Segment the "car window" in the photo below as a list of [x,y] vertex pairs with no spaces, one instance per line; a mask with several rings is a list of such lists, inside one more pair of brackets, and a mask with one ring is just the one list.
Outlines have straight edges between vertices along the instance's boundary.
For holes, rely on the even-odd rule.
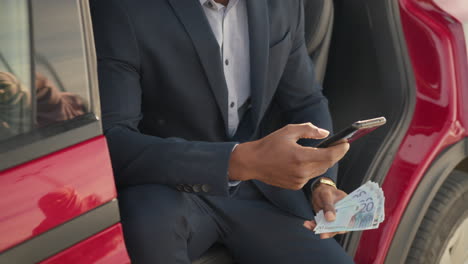
[[0,169],[7,168],[75,144],[102,134],[99,118],[100,113],[98,99],[96,67],[90,14],[87,0],[14,0],[0,0],[0,161]]
[[38,128],[73,119],[89,112],[90,92],[86,65],[83,32],[79,5],[78,1],[34,0],[32,4],[34,35],[34,47],[36,103],[36,124]]
[[[2,1],[0,12],[0,134],[0,141],[16,135],[22,134],[58,123],[74,119],[89,112],[90,95],[85,50],[79,4],[78,1],[38,0],[31,2],[33,35],[29,27],[27,1]],[[28,38],[32,35],[32,41]]]
[[33,126],[33,122],[31,108],[31,66],[30,38],[27,1],[1,1],[0,16],[0,141],[31,130]]

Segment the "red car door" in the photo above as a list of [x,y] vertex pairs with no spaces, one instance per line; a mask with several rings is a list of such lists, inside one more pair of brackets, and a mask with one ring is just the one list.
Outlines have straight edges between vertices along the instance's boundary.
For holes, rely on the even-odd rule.
[[87,1],[36,0],[32,1],[21,0],[17,1],[3,1],[0,10],[0,190],[2,197],[0,201],[0,263],[129,263],[123,239],[112,171],[106,143],[101,130],[95,56]]

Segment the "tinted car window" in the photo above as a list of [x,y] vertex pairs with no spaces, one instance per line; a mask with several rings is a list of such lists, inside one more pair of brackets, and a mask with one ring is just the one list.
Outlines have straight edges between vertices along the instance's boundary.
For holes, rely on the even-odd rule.
[[28,12],[28,8],[27,1],[2,1],[0,11],[0,141],[4,140],[13,136],[30,131],[33,125],[31,106],[31,89],[30,48]]
[[32,2],[32,14],[34,29],[34,46],[36,105],[36,124],[39,128],[63,121],[70,120],[85,114],[89,111],[90,94],[89,90],[82,25],[79,5],[78,1],[36,0]]
[[89,139],[102,134],[99,118],[99,106],[97,90],[97,81],[94,48],[92,41],[92,31],[87,0],[36,0],[32,1],[22,0],[0,0],[0,161],[0,169],[8,168],[42,156]]
[[[0,0],[1,5],[0,12],[0,141],[25,133],[77,118],[89,112],[90,106],[90,97],[88,73],[79,1],[43,0],[31,1],[31,16],[29,12],[28,1],[10,1]],[[31,34],[30,24],[33,29]]]

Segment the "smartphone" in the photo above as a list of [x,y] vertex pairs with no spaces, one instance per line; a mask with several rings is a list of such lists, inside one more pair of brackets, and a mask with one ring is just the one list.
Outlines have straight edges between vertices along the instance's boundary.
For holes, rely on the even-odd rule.
[[379,117],[371,119],[358,121],[354,123],[345,129],[324,140],[316,145],[315,147],[320,148],[324,148],[332,146],[342,139],[347,139],[348,143],[352,142],[373,131],[386,123],[386,117]]

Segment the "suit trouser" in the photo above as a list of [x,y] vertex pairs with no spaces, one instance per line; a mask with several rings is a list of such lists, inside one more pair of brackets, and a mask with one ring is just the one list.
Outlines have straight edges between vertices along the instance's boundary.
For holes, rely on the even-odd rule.
[[163,185],[145,185],[129,187],[120,191],[119,198],[126,245],[133,263],[139,264],[144,263],[152,264],[189,263],[198,257],[214,243],[219,242],[225,245],[238,263],[269,263],[274,264],[297,263],[354,263],[351,259],[334,239],[322,239],[303,227],[304,220],[281,210],[270,203],[251,182],[243,182],[231,197],[199,196],[194,194],[184,193]]

